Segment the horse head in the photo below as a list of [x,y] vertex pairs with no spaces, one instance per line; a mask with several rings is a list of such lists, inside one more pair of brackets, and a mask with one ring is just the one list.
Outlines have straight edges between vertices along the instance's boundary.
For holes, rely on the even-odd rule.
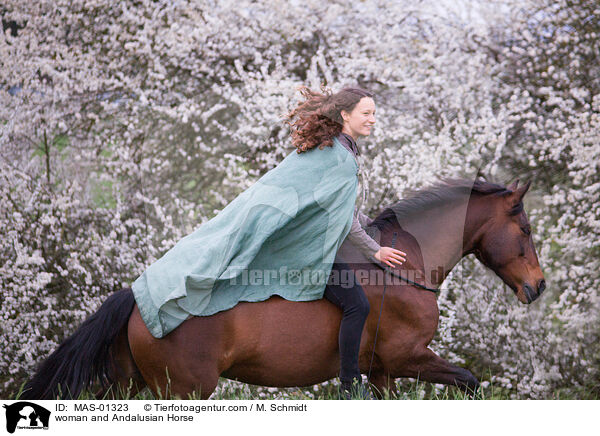
[[492,214],[479,231],[479,236],[472,252],[487,267],[496,273],[515,293],[520,302],[529,304],[538,298],[545,289],[546,283],[538,259],[532,236],[532,230],[523,206],[522,199],[529,188],[531,181],[518,188],[518,179],[503,191],[498,193],[496,201],[491,203],[491,207],[488,211]]

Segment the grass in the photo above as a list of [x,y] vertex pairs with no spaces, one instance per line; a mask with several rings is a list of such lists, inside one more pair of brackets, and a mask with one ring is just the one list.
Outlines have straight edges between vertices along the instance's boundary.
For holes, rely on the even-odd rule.
[[[252,385],[221,378],[217,387],[210,397],[211,400],[339,400],[338,394],[339,380],[335,379],[316,385],[308,387],[276,388]],[[453,387],[432,384],[410,379],[396,380],[399,396],[391,396],[388,392],[384,392],[384,399],[391,400],[497,400],[511,399],[508,393],[485,382],[477,395],[473,397]],[[111,389],[102,399],[113,399],[113,393],[115,398],[131,400],[155,400],[159,399],[178,400],[183,398],[172,395],[167,386],[167,393],[159,392],[157,397],[147,388],[132,396],[130,389]],[[86,390],[79,395],[77,399],[82,400],[92,400],[96,399],[92,391]],[[200,392],[194,392],[185,399],[201,399]],[[19,399],[20,391],[15,399]]]
[[[252,385],[220,377],[217,387],[208,399],[215,400],[339,400],[338,390],[340,383],[338,378],[333,379],[313,386],[280,388]],[[396,379],[397,396],[385,391],[383,397],[387,400],[500,400],[525,399],[514,391],[497,386],[488,380],[493,379],[492,374],[489,370],[486,374],[480,374],[481,385],[478,393],[474,396],[461,391],[455,387],[429,383],[413,379]],[[125,389],[112,386],[102,399],[149,400],[173,400],[188,399],[197,400],[201,399],[200,393],[196,391],[184,398],[174,395],[170,391],[171,379],[167,370],[166,374],[167,384],[166,392],[159,392],[156,396],[147,387],[135,395],[131,395],[132,385]],[[600,392],[599,388],[578,390],[564,389],[555,391],[550,399],[573,400],[600,399]],[[83,391],[76,399],[82,400],[95,400],[97,389]],[[25,384],[24,382],[14,399],[18,400]],[[367,380],[363,374],[363,383]]]

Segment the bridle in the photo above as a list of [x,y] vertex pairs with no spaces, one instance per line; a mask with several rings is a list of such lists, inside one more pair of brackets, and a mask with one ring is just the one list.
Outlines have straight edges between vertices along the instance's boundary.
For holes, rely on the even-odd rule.
[[[381,302],[380,305],[380,310],[374,341],[368,375],[367,378],[370,381],[372,367],[376,345],[378,333],[382,312],[385,295],[386,287],[386,278],[388,274],[395,277],[399,278],[411,284],[428,291],[432,292],[436,294],[440,292],[439,289],[433,289],[415,282],[409,279],[403,277],[396,273],[392,271],[389,266],[384,266],[379,263],[373,263],[377,266],[385,271],[384,278],[384,284]],[[396,241],[397,236],[397,232],[394,232],[393,235],[391,247],[394,248]]]

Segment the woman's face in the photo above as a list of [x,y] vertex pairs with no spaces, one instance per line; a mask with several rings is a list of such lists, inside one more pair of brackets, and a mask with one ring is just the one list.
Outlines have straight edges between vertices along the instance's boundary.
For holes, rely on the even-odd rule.
[[341,115],[344,121],[342,132],[349,134],[356,140],[359,136],[368,136],[371,132],[372,127],[375,123],[375,105],[374,100],[370,97],[362,97],[350,113],[344,110],[341,111]]

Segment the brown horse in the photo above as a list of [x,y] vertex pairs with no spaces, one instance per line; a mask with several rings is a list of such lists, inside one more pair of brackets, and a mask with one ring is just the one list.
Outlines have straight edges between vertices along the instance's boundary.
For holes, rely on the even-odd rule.
[[[338,334],[342,311],[325,299],[306,302],[294,302],[275,296],[258,303],[241,302],[231,309],[206,317],[191,317],[164,338],[156,339],[149,332],[141,318],[130,289],[123,289],[109,297],[97,312],[93,315],[46,360],[26,387],[22,399],[46,399],[77,394],[99,380],[104,388],[97,395],[102,396],[110,384],[126,388],[132,380],[136,392],[147,385],[155,395],[167,393],[184,398],[196,390],[204,400],[212,394],[220,376],[257,385],[280,387],[313,385],[336,377],[339,369]],[[511,287],[521,302],[529,304],[543,292],[545,285],[522,201],[530,183],[518,188],[518,181],[507,187],[483,181],[446,180],[388,207],[374,220],[369,229],[380,241],[381,246],[394,246],[407,253],[407,262],[393,272],[423,285],[437,288],[460,258],[472,253]],[[378,397],[386,389],[396,392],[395,377],[411,377],[430,382],[457,386],[466,390],[476,389],[479,383],[470,371],[450,364],[427,348],[437,329],[439,313],[435,294],[387,274],[385,300],[381,306],[384,287],[382,267],[368,263],[354,248],[344,245],[338,254],[352,267],[368,298],[371,309],[362,334],[359,363],[362,373],[373,372],[370,380]],[[377,338],[371,367],[372,351],[377,330]]]

